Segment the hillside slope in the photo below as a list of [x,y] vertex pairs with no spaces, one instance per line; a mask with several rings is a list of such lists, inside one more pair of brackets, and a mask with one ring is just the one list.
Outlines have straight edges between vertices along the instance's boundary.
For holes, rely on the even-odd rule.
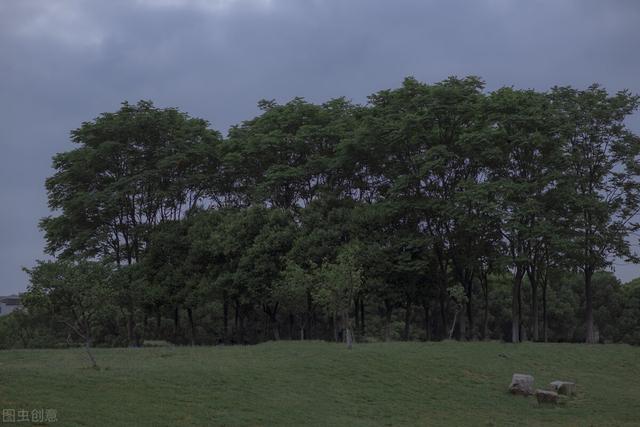
[[[385,343],[356,345],[351,352],[341,345],[319,342],[280,342],[244,347],[182,347],[94,350],[101,370],[89,369],[85,353],[80,350],[26,350],[0,351],[0,408],[31,409],[56,408],[58,421],[52,425],[76,426],[127,425],[155,426],[164,425],[251,425],[330,425],[334,426],[445,425],[501,426],[506,425],[640,425],[640,348],[621,345],[539,344],[467,343]],[[555,408],[538,407],[535,399],[508,395],[506,390],[513,372],[530,373],[536,377],[536,386],[543,387],[555,379],[575,380],[578,385],[578,395],[566,404]]]

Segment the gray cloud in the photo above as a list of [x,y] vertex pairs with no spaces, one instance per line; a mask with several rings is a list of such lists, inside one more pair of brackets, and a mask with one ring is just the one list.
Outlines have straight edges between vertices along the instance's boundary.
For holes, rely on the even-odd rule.
[[[634,1],[540,1],[520,2],[501,0],[436,1],[310,0],[120,0],[107,2],[72,0],[23,0],[0,2],[0,143],[2,147],[0,170],[0,294],[25,290],[27,281],[19,266],[29,266],[42,255],[43,240],[36,224],[48,212],[43,182],[52,172],[49,161],[54,153],[72,148],[68,140],[69,131],[105,111],[114,111],[122,100],[153,99],[159,106],[173,106],[211,121],[214,128],[224,131],[231,125],[257,114],[256,100],[271,97],[283,102],[298,95],[317,102],[344,95],[359,103],[376,90],[397,86],[407,74],[424,81],[438,81],[450,75],[482,75],[491,90],[504,85],[544,89],[556,84],[582,87],[598,81],[611,90],[627,89],[640,93],[638,44],[640,40],[640,4]],[[618,273],[624,280],[640,275],[636,266],[617,266]],[[636,115],[629,124],[639,132],[640,119]]]

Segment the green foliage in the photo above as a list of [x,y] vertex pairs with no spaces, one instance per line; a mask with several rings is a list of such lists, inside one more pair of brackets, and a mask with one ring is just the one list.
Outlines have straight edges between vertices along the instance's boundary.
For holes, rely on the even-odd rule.
[[359,249],[358,244],[351,244],[340,249],[337,258],[335,262],[327,262],[323,264],[318,273],[319,279],[319,285],[313,294],[315,301],[326,308],[331,312],[335,314],[348,312],[355,296],[361,289],[363,281],[362,270],[358,262]]
[[640,279],[636,279],[623,286],[622,293],[623,302],[622,305],[622,311],[619,320],[619,330],[617,331],[621,336],[619,337],[621,341],[631,343],[636,345],[640,345]]
[[[480,78],[469,76],[426,85],[409,76],[399,88],[372,93],[366,106],[356,105],[341,97],[319,105],[297,98],[283,104],[267,100],[259,101],[260,115],[233,127],[225,139],[204,121],[171,108],[159,109],[149,101],[122,104],[119,110],[86,122],[70,134],[77,148],[54,156],[54,174],[46,182],[50,208],[56,213],[40,222],[55,262],[39,264],[31,273],[33,286],[25,297],[30,310],[6,322],[5,330],[14,331],[21,325],[35,337],[43,334],[56,343],[63,332],[47,323],[45,313],[53,307],[67,323],[76,324],[67,307],[91,307],[103,301],[82,330],[100,345],[142,345],[145,340],[165,340],[177,343],[252,343],[282,337],[339,340],[341,331],[365,339],[497,338],[518,342],[524,339],[574,341],[621,341],[637,342],[634,286],[622,286],[603,272],[615,257],[638,261],[630,246],[638,225],[632,219],[640,206],[640,139],[624,126],[624,120],[638,108],[639,98],[625,91],[611,95],[597,85],[581,91],[567,86],[544,92],[503,88],[487,93]],[[12,332],[4,334],[6,347],[39,341]],[[101,280],[93,269],[106,268]]]

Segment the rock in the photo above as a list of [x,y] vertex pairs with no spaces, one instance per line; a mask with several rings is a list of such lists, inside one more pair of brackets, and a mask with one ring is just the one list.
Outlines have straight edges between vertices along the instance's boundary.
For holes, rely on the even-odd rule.
[[559,396],[557,392],[552,391],[537,389],[535,393],[536,398],[539,404],[557,404],[559,400]]
[[509,392],[513,394],[518,394],[527,396],[533,394],[533,389],[534,377],[530,375],[522,374],[513,374],[511,383],[509,387]]
[[568,396],[572,396],[576,394],[576,384],[572,382],[562,381],[557,380],[550,383],[550,387],[559,394]]

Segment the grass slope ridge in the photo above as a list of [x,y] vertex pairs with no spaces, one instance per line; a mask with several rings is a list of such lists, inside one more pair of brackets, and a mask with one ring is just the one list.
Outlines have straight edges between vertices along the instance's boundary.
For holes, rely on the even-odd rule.
[[[90,370],[83,350],[22,350],[0,351],[0,407],[20,409],[57,408],[58,425],[71,426],[134,425],[138,426],[205,425],[334,425],[338,426],[437,425],[640,425],[640,348],[623,345],[529,344],[515,345],[491,342],[387,343],[357,345],[350,352],[341,345],[321,342],[279,342],[243,347],[184,347],[125,349],[99,349],[94,351],[101,370]],[[539,408],[534,399],[508,395],[506,390],[514,371],[535,375],[536,387],[544,387],[554,379],[576,380],[579,394],[566,405],[553,408]]]

